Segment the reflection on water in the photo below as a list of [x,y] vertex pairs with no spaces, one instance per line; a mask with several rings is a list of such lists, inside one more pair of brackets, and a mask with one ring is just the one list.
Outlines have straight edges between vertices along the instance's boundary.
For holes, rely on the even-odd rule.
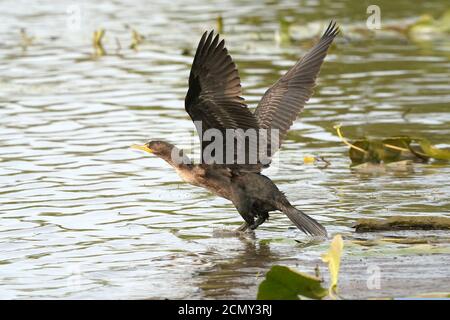
[[[227,44],[241,71],[245,98],[253,108],[268,86],[310,46],[309,42],[276,46],[274,36],[280,16],[288,16],[298,25],[336,18],[341,24],[364,23],[368,4],[328,1],[225,2],[203,1],[195,5],[181,6],[181,1],[168,2],[121,1],[80,4],[81,23],[78,29],[67,25],[67,8],[72,2],[42,2],[34,7],[27,1],[6,1],[2,6],[0,84],[0,298],[221,298],[225,297],[252,298],[266,270],[273,264],[299,265],[302,270],[312,270],[328,244],[300,245],[292,239],[306,239],[282,216],[276,214],[252,236],[223,236],[216,230],[235,228],[242,221],[232,205],[201,190],[181,183],[175,173],[160,160],[128,149],[131,144],[151,139],[165,139],[190,150],[197,148],[193,126],[184,110],[183,103],[193,50],[203,31],[214,27],[218,13],[223,15]],[[450,167],[446,164],[415,165],[413,172],[373,176],[350,172],[345,146],[335,136],[333,125],[340,122],[347,137],[409,135],[424,137],[447,148],[450,134],[449,38],[423,44],[411,42],[404,38],[380,38],[354,39],[342,36],[331,51],[323,68],[318,88],[299,121],[295,123],[279,156],[279,166],[267,171],[293,203],[325,225],[330,233],[349,233],[355,217],[386,217],[393,214],[450,215]],[[427,12],[435,14],[445,10],[445,1],[436,1],[422,6],[410,6],[408,1],[381,1],[383,19],[405,19]],[[100,26],[106,29],[105,49],[109,55],[92,60],[91,35]],[[305,154],[323,155],[333,164],[325,170],[302,163]],[[437,284],[445,285],[450,277],[448,271],[424,267],[423,272]],[[129,49],[130,31],[126,23],[146,36],[138,51]],[[35,38],[25,51],[20,47],[19,28]],[[438,253],[422,261],[429,266],[449,260]],[[357,265],[361,258],[349,256]],[[419,286],[405,293],[424,289]]]
[[256,278],[264,276],[260,274],[260,270],[267,270],[275,263],[279,262],[280,256],[276,253],[271,251],[270,246],[265,243],[257,243],[252,239],[241,239],[241,244],[231,258],[219,259],[213,263],[211,267],[198,273],[198,277],[201,281],[199,286],[207,298],[213,298],[232,297],[237,295],[250,296],[248,291],[255,291]]

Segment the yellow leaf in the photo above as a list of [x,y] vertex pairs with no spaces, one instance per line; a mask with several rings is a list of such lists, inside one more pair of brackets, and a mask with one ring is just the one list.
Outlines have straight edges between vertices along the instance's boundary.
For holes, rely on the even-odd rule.
[[216,20],[217,32],[220,34],[224,32],[223,16],[219,15]]
[[329,296],[334,297],[337,292],[337,287],[341,256],[343,250],[344,244],[341,235],[336,235],[331,242],[330,248],[327,253],[323,254],[322,257],[323,262],[328,263],[328,265],[331,281],[329,289]]
[[307,164],[314,163],[315,161],[315,157],[313,156],[307,155],[309,156],[304,156],[304,163]]
[[102,41],[105,34],[105,30],[104,29],[100,29],[93,32],[93,45],[95,52],[95,54],[97,57],[105,55],[106,53],[103,47]]

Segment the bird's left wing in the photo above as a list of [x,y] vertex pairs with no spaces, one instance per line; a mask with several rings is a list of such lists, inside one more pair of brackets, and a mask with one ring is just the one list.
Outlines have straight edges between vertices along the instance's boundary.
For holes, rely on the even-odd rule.
[[[201,140],[206,130],[211,129],[217,129],[224,133],[226,129],[257,129],[258,125],[254,114],[250,112],[241,96],[241,87],[239,74],[236,66],[228,52],[225,46],[224,40],[219,41],[219,35],[214,36],[214,31],[209,33],[205,32],[202,37],[199,43],[192,66],[189,79],[189,88],[185,100],[185,109],[197,126],[197,130]],[[202,152],[208,143],[202,141]],[[199,121],[201,125],[201,130],[198,125]]]

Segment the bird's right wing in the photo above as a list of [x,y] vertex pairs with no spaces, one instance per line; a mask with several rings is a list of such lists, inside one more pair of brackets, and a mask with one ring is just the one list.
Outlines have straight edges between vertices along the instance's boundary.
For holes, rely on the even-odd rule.
[[268,138],[268,144],[270,155],[272,155],[277,151],[298,114],[303,110],[305,104],[313,94],[313,89],[316,83],[316,79],[328,50],[333,40],[340,31],[332,20],[319,42],[264,94],[255,111],[255,114],[260,128],[265,129],[278,129],[277,145],[270,145],[270,138]]

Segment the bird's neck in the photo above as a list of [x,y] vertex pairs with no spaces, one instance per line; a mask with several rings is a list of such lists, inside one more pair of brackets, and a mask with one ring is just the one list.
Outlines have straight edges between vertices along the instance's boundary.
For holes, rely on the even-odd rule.
[[191,162],[190,158],[184,154],[183,150],[177,149],[179,148],[174,147],[171,151],[166,154],[159,155],[160,158],[164,160],[170,165],[176,169],[179,170],[185,169],[190,166]]

